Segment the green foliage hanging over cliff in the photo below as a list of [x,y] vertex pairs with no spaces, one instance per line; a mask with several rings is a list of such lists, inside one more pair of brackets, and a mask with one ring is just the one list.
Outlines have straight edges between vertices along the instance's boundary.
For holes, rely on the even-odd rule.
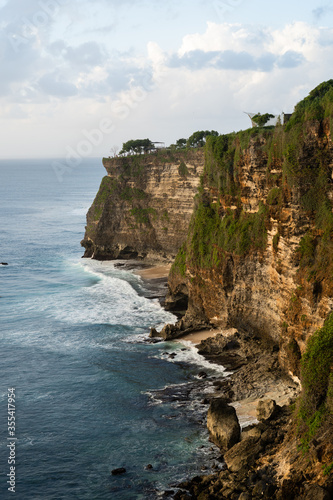
[[307,450],[310,440],[320,433],[327,432],[326,441],[331,442],[333,435],[333,325],[333,314],[332,312],[325,322],[323,327],[314,333],[308,342],[307,348],[302,358],[301,365],[301,378],[303,388],[300,401],[299,410],[299,433],[302,440],[303,449]]
[[[264,250],[267,242],[266,222],[268,211],[263,203],[257,213],[247,213],[241,208],[239,176],[239,164],[242,153],[241,141],[246,141],[257,132],[252,133],[237,134],[233,133],[219,136],[208,136],[205,148],[205,167],[202,185],[190,227],[186,256],[188,265],[206,268],[218,267],[222,262],[226,253],[231,253],[239,256],[243,256],[252,251]],[[233,205],[233,209],[224,209],[219,199],[227,200]],[[208,192],[214,189],[214,198]],[[183,250],[181,256],[185,255]]]
[[[305,214],[313,223],[300,242],[297,255],[301,270],[307,275],[307,279],[317,283],[327,280],[331,280],[333,275],[333,222],[332,205],[329,197],[331,189],[331,171],[330,150],[327,144],[326,133],[332,132],[333,106],[333,79],[321,84],[311,91],[309,96],[296,105],[294,115],[285,127],[284,148],[284,156],[285,160],[283,164],[284,176],[289,186],[297,195],[300,208],[304,210]],[[322,143],[322,147],[318,148],[318,135]]]
[[265,248],[267,241],[267,233],[265,225],[265,221],[267,213],[266,207],[262,205],[258,212],[253,214],[235,210],[235,211],[228,210],[222,217],[218,204],[205,204],[200,202],[195,214],[192,224],[190,228],[191,234],[191,241],[189,245],[189,257],[192,265],[205,268],[217,267],[226,252],[232,253],[239,256],[243,256],[252,250],[261,250]]
[[205,151],[205,172],[206,180],[210,185],[214,185],[219,191],[225,195],[227,194],[234,195],[236,190],[235,178],[237,174],[234,163],[236,149],[235,142],[235,133],[223,135],[217,137],[209,136],[207,140]]
[[105,176],[102,180],[99,190],[92,205],[91,210],[93,211],[92,215],[92,219],[96,221],[101,217],[104,206],[109,196],[112,195],[117,188],[118,184],[115,180],[110,178],[109,176]]

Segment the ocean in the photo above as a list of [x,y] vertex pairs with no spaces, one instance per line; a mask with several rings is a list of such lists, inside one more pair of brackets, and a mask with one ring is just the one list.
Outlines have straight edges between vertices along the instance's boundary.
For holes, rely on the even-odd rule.
[[[84,235],[85,217],[105,173],[100,159],[87,159],[70,172],[65,172],[61,183],[52,168],[52,160],[0,160],[0,212],[1,230],[0,261],[9,265],[0,265],[0,335],[1,355],[0,359],[1,385],[0,390],[1,462],[0,499],[13,498],[18,500],[101,499],[123,500],[167,498],[180,482],[212,468],[217,453],[209,442],[204,423],[207,407],[202,400],[209,387],[199,381],[198,374],[204,368],[212,377],[222,370],[205,364],[191,344],[174,342],[151,344],[145,341],[150,329],[176,320],[172,314],[163,310],[158,301],[147,298],[147,283],[131,272],[115,267],[114,263],[82,259],[83,251],[79,244]],[[126,473],[114,476],[111,470],[126,467]],[[15,496],[9,489],[14,482]]]

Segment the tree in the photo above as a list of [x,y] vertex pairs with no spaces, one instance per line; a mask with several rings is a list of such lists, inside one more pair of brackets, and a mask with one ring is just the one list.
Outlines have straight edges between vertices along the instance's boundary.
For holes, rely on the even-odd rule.
[[274,115],[267,113],[266,113],[262,115],[259,113],[258,113],[251,118],[253,122],[257,124],[259,127],[263,127],[271,118],[274,118]]
[[218,136],[219,134],[218,132],[213,130],[211,131],[205,130],[207,131],[199,131],[195,132],[188,138],[187,142],[187,146],[190,147],[200,147],[204,146],[206,139],[206,137],[211,136]]
[[176,141],[176,148],[180,149],[185,147],[186,145],[187,140],[185,138],[181,138]]
[[148,139],[139,139],[135,140],[130,140],[124,143],[123,144],[122,149],[119,154],[138,154],[147,153],[151,151],[154,147],[154,144]]

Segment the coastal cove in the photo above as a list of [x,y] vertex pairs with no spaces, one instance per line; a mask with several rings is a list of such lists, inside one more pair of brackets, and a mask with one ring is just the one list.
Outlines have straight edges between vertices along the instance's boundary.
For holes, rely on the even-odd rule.
[[[275,125],[255,124],[251,129],[225,134],[206,131],[206,139],[193,148],[189,139],[150,153],[124,152],[118,157],[103,159],[106,175],[88,212],[86,232],[81,244],[85,249],[85,257],[100,260],[135,259],[147,266],[171,264],[164,307],[177,316],[177,320],[158,328],[151,324],[150,335],[152,343],[179,341],[189,335],[182,345],[190,345],[194,335],[204,335],[195,353],[208,362],[231,373],[215,383],[207,418],[210,439],[221,449],[226,469],[212,476],[205,476],[183,483],[173,498],[180,500],[189,498],[235,500],[270,498],[294,500],[329,499],[333,493],[332,471],[333,449],[333,379],[332,374],[333,352],[333,257],[332,127],[333,79],[320,84],[295,106],[294,113],[285,121],[278,120]],[[246,417],[257,415],[260,424],[241,431],[236,409]]]
[[[224,374],[221,368],[202,367],[195,349],[175,342],[152,344],[146,343],[151,325],[160,328],[167,322],[176,320],[175,316],[161,307],[157,298],[165,288],[156,291],[137,275],[111,263],[83,259],[80,246],[86,213],[98,187],[102,173],[100,159],[87,160],[60,183],[55,179],[50,160],[1,161],[1,224],[4,236],[1,247],[1,260],[9,265],[1,267],[1,360],[0,367],[2,383],[1,398],[2,415],[6,416],[8,387],[16,387],[17,453],[16,498],[22,500],[71,498],[90,499],[155,499],[157,493],[175,488],[179,483],[212,468],[221,466],[219,450],[208,441],[208,433],[204,422],[209,403],[202,404],[207,392],[207,382],[197,378],[203,369],[213,378]],[[2,418],[2,442],[0,457],[2,465],[1,498],[9,498],[6,481],[7,451],[7,429]],[[121,476],[111,476],[111,470],[125,466],[127,473]],[[150,463],[154,469],[145,469]]]

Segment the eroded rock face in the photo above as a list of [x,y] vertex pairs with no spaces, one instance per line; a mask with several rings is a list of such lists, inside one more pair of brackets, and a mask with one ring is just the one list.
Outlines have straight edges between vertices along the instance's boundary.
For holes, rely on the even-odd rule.
[[[108,259],[141,259],[146,258],[152,261],[172,261],[186,237],[194,203],[194,198],[204,166],[204,155],[203,150],[169,153],[165,152],[121,158],[102,159],[108,175],[103,180],[99,191],[87,215],[87,224],[85,236],[81,243],[86,248],[84,256],[101,260]],[[186,308],[187,304],[182,289],[178,298],[180,307]]]
[[223,398],[218,399],[215,399],[211,402],[207,417],[207,427],[209,431],[211,441],[223,450],[228,450],[240,440],[240,427],[235,409],[227,404]]
[[[305,123],[302,137],[296,144],[288,142],[283,129],[271,135],[254,135],[245,146],[240,146],[237,135],[224,160],[206,163],[203,189],[190,228],[183,260],[187,268],[174,266],[169,277],[169,293],[168,302],[172,301],[173,290],[178,290],[186,286],[189,297],[187,314],[194,316],[194,307],[200,307],[206,317],[213,326],[220,328],[234,327],[248,330],[271,339],[279,348],[279,361],[284,370],[297,381],[300,375],[300,359],[311,334],[323,325],[325,319],[333,308],[333,282],[326,270],[330,257],[322,257],[322,263],[314,267],[313,262],[321,252],[323,230],[317,228],[314,209],[310,211],[313,194],[308,194],[315,177],[311,168],[325,169],[325,191],[328,213],[333,209],[333,144],[328,120]],[[246,224],[252,224],[253,229],[247,233]],[[234,154],[234,162],[231,168],[230,154]],[[207,244],[200,246],[200,239],[206,239]],[[206,150],[206,159],[214,154]],[[243,245],[238,244],[245,234]],[[223,224],[225,236],[221,236]],[[310,257],[303,258],[307,251]],[[307,243],[309,248],[302,250]]]

